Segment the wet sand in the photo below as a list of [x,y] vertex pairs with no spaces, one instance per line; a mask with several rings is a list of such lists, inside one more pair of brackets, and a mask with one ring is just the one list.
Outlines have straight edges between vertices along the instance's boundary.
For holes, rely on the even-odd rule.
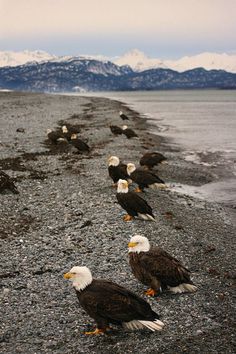
[[[122,219],[124,212],[116,202],[115,192],[108,176],[106,163],[108,156],[116,154],[126,162],[138,162],[142,154],[148,150],[157,150],[168,156],[168,165],[162,165],[158,170],[158,175],[170,184],[179,183],[200,186],[215,179],[208,170],[181,159],[178,151],[168,146],[168,141],[148,133],[146,120],[120,102],[101,98],[89,98],[17,93],[1,93],[0,130],[0,167],[15,179],[20,195],[1,194],[0,234],[1,240],[1,315],[3,319],[1,326],[0,348],[2,353],[111,353],[212,353],[234,353],[234,309],[233,296],[235,240],[235,228],[227,208],[217,204],[178,193],[172,190],[147,191],[143,197],[152,205],[157,223],[136,220],[126,224]],[[131,273],[127,260],[127,241],[136,233],[146,235],[153,244],[157,244],[181,260],[193,273],[192,277],[199,289],[195,294],[172,295],[167,292],[154,299],[146,298],[165,324],[163,333],[128,332],[115,328],[111,334],[98,337],[85,336],[83,332],[93,327],[94,323],[80,307],[71,285],[63,279],[63,274],[74,265],[85,265],[90,268],[94,276],[113,280],[143,296],[144,287],[138,283]],[[65,121],[81,124],[81,136],[87,139],[92,149],[90,154],[78,154],[73,151],[56,151],[45,144],[46,129],[55,127]],[[139,138],[128,140],[125,136],[115,137],[110,133],[109,124],[123,125],[118,113],[121,109],[130,117],[129,126],[138,133]],[[16,128],[24,128],[24,133],[16,132]]]

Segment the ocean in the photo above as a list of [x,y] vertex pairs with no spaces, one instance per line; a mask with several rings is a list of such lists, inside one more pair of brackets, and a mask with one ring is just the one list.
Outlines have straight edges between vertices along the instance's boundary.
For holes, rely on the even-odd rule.
[[194,186],[178,185],[174,187],[176,191],[217,202],[223,203],[233,207],[236,207],[236,97],[236,90],[189,90],[187,91],[156,91],[134,92],[110,92],[95,94],[93,96],[101,96],[119,100],[126,103],[129,107],[138,111],[151,123],[150,128],[151,132],[167,138],[169,144],[180,149],[182,155],[185,160],[196,164],[208,166],[210,168],[215,168],[214,173],[218,174],[215,181],[199,187]]

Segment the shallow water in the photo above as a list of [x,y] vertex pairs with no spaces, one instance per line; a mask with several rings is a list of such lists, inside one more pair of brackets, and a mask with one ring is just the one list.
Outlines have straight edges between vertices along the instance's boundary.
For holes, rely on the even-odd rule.
[[191,162],[215,168],[218,167],[219,178],[219,182],[209,184],[196,189],[197,188],[186,186],[176,187],[177,191],[181,190],[187,194],[191,194],[231,205],[236,202],[236,104],[236,90],[192,90],[190,91],[171,91],[125,92],[100,93],[96,95],[117,99],[126,103],[132,108],[146,116],[151,124],[151,132],[168,138],[169,143],[179,148],[184,159]]

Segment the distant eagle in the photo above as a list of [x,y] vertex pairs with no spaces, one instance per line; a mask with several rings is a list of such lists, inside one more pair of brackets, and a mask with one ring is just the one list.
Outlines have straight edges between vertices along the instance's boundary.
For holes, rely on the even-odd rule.
[[129,120],[128,116],[126,115],[121,111],[119,113],[121,119],[124,120]]
[[68,129],[66,125],[63,125],[61,129],[62,129],[62,134],[64,138],[68,141],[72,140],[71,139],[71,135],[74,133],[71,133]]
[[70,140],[70,144],[74,146],[79,152],[89,152],[90,148],[87,143],[77,137],[77,134],[72,134]]
[[63,124],[64,130],[66,127],[66,131],[70,134],[70,136],[73,134],[77,134],[81,132],[81,128],[80,125],[76,124],[71,124],[67,122],[64,126]]
[[51,143],[56,144],[58,143],[58,139],[63,139],[64,137],[63,138],[63,133],[62,131],[58,129],[53,131],[54,130],[48,129],[47,130],[47,136]]
[[93,279],[90,270],[86,267],[74,266],[68,273],[64,274],[64,278],[71,280],[81,306],[96,322],[97,328],[91,332],[85,332],[85,334],[94,335],[105,333],[109,328],[110,324],[120,325],[131,330],[146,328],[154,332],[161,330],[164,325],[159,319],[158,314],[153,311],[148,303],[144,300],[127,289],[113,282],[101,279]]
[[1,171],[0,172],[0,192],[3,192],[4,190],[8,190],[15,194],[19,194],[19,192],[17,188],[14,183],[13,179],[8,175],[5,172]]
[[147,238],[136,234],[130,241],[128,245],[129,249],[129,262],[134,276],[142,283],[150,287],[146,292],[146,295],[153,296],[162,290],[167,289],[173,293],[194,292],[198,289],[191,280],[190,277],[190,271],[181,264],[181,262],[176,259],[159,247],[151,247]]
[[155,166],[167,160],[167,158],[163,155],[161,153],[155,152],[147,152],[141,157],[140,161],[140,165],[142,166],[146,166],[150,169],[151,169]]
[[128,127],[127,125],[123,125],[122,127],[123,133],[128,139],[136,137],[138,137],[138,136],[135,132],[135,131],[129,128]]
[[123,220],[126,221],[131,221],[134,217],[138,217],[144,220],[156,221],[155,220],[155,218],[153,214],[152,209],[146,201],[134,192],[130,192],[128,189],[128,182],[125,180],[120,179],[118,182],[117,193],[116,195],[117,197],[118,202],[125,211],[126,209],[127,215],[124,216]]
[[110,129],[113,134],[115,135],[119,135],[123,134],[123,129],[118,126],[114,125],[110,125]]
[[117,186],[117,183],[119,179],[121,179],[130,180],[129,176],[127,173],[127,165],[120,162],[119,158],[116,156],[110,156],[108,160],[108,171],[109,175],[113,181],[114,182],[114,186]]
[[141,169],[136,169],[135,165],[132,163],[128,163],[127,166],[127,172],[130,177],[132,181],[138,184],[138,188],[134,191],[138,192],[142,192],[145,188],[157,189],[158,188],[165,188],[165,182],[157,176],[157,175],[150,171]]

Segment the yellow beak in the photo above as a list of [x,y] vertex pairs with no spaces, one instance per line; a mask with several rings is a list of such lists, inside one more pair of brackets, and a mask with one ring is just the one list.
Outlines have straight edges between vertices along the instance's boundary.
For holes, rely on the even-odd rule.
[[131,248],[137,246],[137,243],[135,242],[129,242],[128,244],[128,248]]
[[73,274],[69,272],[64,274],[64,279],[71,279],[73,276]]

